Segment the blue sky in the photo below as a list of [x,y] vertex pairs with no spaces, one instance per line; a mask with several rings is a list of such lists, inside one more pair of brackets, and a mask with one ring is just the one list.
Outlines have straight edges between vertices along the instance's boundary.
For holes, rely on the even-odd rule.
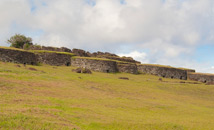
[[79,48],[90,51],[108,51],[120,55],[131,56],[143,63],[149,63],[169,65],[179,67],[195,68],[198,72],[205,72],[214,73],[214,59],[213,55],[214,43],[214,0],[126,0],[42,0],[0,0],[0,14],[1,18],[0,25],[0,46],[8,46],[6,40],[14,34],[19,33],[32,37],[35,43],[48,46],[54,46],[58,47],[65,46],[71,48]]

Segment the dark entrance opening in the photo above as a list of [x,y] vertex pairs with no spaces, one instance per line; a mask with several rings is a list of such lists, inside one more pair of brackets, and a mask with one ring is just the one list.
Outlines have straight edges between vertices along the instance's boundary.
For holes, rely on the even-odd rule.
[[34,65],[34,62],[31,62],[31,65]]
[[70,66],[71,64],[72,63],[68,62],[67,61],[66,66]]
[[183,78],[181,75],[180,77],[181,81]]
[[165,78],[167,76],[163,75],[162,77]]
[[175,77],[171,76],[171,80],[172,79]]
[[109,70],[106,70],[107,73],[109,73]]
[[205,81],[204,79],[204,83],[207,83],[206,79]]

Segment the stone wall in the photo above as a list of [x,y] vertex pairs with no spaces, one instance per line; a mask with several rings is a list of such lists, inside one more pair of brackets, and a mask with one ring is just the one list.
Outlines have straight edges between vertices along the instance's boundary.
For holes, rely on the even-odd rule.
[[136,64],[128,63],[122,63],[118,62],[117,65],[118,71],[121,72],[128,73],[137,74],[138,73],[138,69]]
[[37,64],[37,58],[35,54],[30,52],[19,50],[12,49],[8,49],[0,48],[0,61],[9,62],[11,62],[23,64],[29,64],[33,65]]
[[47,64],[55,66],[59,66],[63,65],[70,66],[71,64],[71,55],[56,53],[51,53],[43,52],[41,53],[36,53],[37,58],[38,56],[38,61],[41,63]]
[[118,72],[117,68],[116,63],[115,61],[101,60],[94,59],[80,58],[72,58],[71,61],[71,65],[77,67],[81,67],[90,69],[94,71],[109,73],[113,73]]
[[170,67],[152,65],[138,65],[137,68],[138,66],[138,71],[142,72],[143,73],[155,75],[166,78],[178,79],[187,80],[187,70],[184,70]]
[[201,82],[206,83],[214,83],[214,75],[210,74],[196,73],[188,73],[188,79]]
[[[178,68],[174,68],[169,66],[154,65],[144,64],[140,64],[136,65],[135,63],[125,62],[119,62],[97,58],[85,57],[72,58],[72,55],[56,52],[36,52],[34,53],[23,50],[10,48],[0,48],[0,61],[9,62],[19,63],[24,64],[28,64],[35,65],[40,62],[41,63],[57,66],[65,65],[68,66],[72,65],[73,66],[86,68],[90,69],[94,71],[109,73],[123,72],[128,73],[136,74],[139,72],[155,75],[167,78],[169,78],[186,80],[188,79],[198,81],[206,83],[214,83],[214,75],[209,74],[195,73],[194,74],[195,70],[189,69]],[[86,54],[88,53],[83,51],[83,55],[88,55]],[[114,58],[113,54],[104,53],[104,54],[112,55]],[[80,51],[78,50],[78,52],[82,52]],[[103,53],[99,53],[99,54],[103,54]]]

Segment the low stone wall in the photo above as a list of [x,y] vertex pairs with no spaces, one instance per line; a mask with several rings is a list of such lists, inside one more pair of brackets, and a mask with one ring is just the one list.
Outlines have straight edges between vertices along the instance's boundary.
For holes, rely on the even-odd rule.
[[36,53],[36,55],[38,58],[38,62],[46,64],[55,66],[59,66],[63,65],[70,66],[71,64],[71,55],[56,53],[51,53],[44,52],[40,53]]
[[139,72],[150,74],[155,75],[166,78],[178,79],[187,80],[187,70],[185,70],[169,67],[160,66],[152,65],[138,65],[137,68],[138,66],[138,71],[141,71]]
[[129,73],[136,74],[138,73],[138,69],[136,64],[126,63],[117,63],[117,67],[119,72]]
[[37,64],[37,58],[35,54],[30,52],[18,50],[12,49],[8,49],[0,48],[0,61],[9,62],[24,64],[29,64],[33,65]]
[[77,67],[81,67],[90,69],[94,71],[109,73],[113,73],[118,72],[116,62],[114,61],[102,60],[92,59],[76,58],[72,58],[71,61],[71,65]]
[[201,82],[206,83],[214,83],[214,75],[210,74],[196,73],[188,73],[188,79]]

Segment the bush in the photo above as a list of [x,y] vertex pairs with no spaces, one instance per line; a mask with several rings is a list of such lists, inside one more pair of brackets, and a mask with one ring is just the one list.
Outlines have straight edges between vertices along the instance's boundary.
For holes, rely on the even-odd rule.
[[24,36],[24,35],[19,34],[15,34],[15,35],[11,37],[11,38],[6,41],[10,44],[12,44],[9,46],[17,48],[22,48],[22,50],[25,46],[26,50],[30,45],[34,45],[32,43],[32,38]]

